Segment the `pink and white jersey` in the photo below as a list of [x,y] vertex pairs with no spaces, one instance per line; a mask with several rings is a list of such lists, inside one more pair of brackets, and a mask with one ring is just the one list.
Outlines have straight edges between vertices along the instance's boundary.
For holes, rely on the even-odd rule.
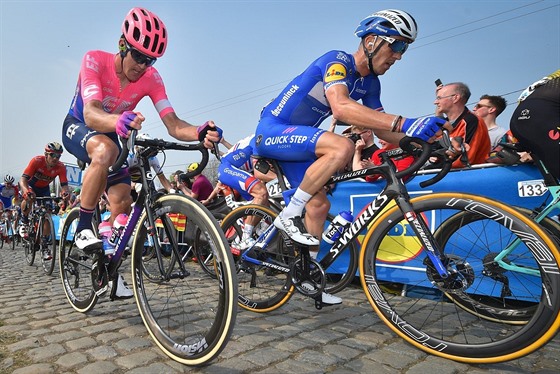
[[69,112],[74,117],[84,123],[83,109],[86,103],[93,100],[101,101],[104,110],[109,113],[118,114],[128,110],[132,111],[141,99],[146,96],[150,97],[161,118],[167,114],[174,111],[167,97],[163,81],[157,70],[153,67],[148,67],[145,72],[138,81],[129,83],[122,91],[120,87],[120,81],[115,71],[115,55],[104,51],[88,51],[83,59],[75,94]]

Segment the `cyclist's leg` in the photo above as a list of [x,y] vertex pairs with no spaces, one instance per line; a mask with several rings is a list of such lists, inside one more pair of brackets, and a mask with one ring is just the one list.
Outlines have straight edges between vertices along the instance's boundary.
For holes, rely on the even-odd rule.
[[101,251],[103,242],[91,231],[91,223],[94,210],[105,189],[108,176],[108,169],[117,158],[120,150],[116,134],[101,134],[88,128],[85,124],[80,122],[69,114],[64,121],[62,135],[63,143],[66,149],[80,160],[90,165],[83,178],[80,199],[81,205],[79,222],[75,238],[77,247],[90,251]]

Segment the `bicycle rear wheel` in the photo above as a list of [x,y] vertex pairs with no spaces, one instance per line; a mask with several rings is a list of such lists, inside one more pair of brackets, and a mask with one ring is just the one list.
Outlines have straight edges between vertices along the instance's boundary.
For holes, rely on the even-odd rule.
[[[560,256],[554,243],[541,227],[521,213],[498,202],[479,196],[455,193],[441,193],[416,198],[411,201],[418,216],[423,216],[430,227],[435,228],[448,219],[454,219],[453,228],[436,234],[434,240],[443,251],[445,265],[454,272],[447,278],[441,278],[426,255],[410,225],[396,206],[381,215],[367,232],[360,260],[361,282],[370,303],[384,323],[405,340],[426,352],[453,360],[471,363],[493,363],[519,358],[536,350],[554,337],[560,325],[560,300],[557,296],[560,291]],[[523,324],[505,323],[501,315],[508,309],[510,313],[529,307],[534,310]],[[506,256],[500,265],[494,260],[499,253],[516,239],[521,240]],[[450,300],[447,295],[460,300],[466,305],[460,306]],[[499,300],[507,300],[508,307],[497,307]],[[482,310],[495,318],[481,317]],[[470,219],[459,219],[460,215]]]
[[[203,205],[188,197],[177,195],[165,195],[156,200],[152,211],[157,225],[163,229],[156,232],[159,237],[165,231],[164,237],[156,238],[161,242],[168,241],[172,253],[162,270],[153,266],[158,254],[148,262],[151,266],[148,278],[143,268],[146,264],[144,256],[144,246],[148,231],[146,227],[148,217],[145,211],[138,222],[132,252],[133,289],[140,314],[148,331],[161,350],[172,359],[183,364],[198,366],[206,364],[220,353],[227,343],[232,332],[236,318],[237,283],[233,261],[222,232],[214,219]],[[195,262],[183,262],[179,253],[180,247],[186,245],[178,240],[180,231],[184,230],[186,221],[199,229],[213,252],[214,260],[219,276],[215,278],[209,277]]]
[[[59,269],[64,291],[69,302],[76,311],[83,313],[90,311],[98,301],[98,297],[95,292],[93,287],[91,273],[93,263],[93,259],[91,255],[86,254],[75,245],[74,238],[79,219],[79,208],[74,208],[68,213],[63,226],[59,242]],[[92,223],[92,229],[97,232],[95,220]]]
[[45,214],[40,224],[41,225],[39,228],[41,234],[39,239],[40,241],[42,266],[44,271],[47,275],[51,275],[55,267],[56,261],[56,239],[54,225],[52,218],[50,214]]

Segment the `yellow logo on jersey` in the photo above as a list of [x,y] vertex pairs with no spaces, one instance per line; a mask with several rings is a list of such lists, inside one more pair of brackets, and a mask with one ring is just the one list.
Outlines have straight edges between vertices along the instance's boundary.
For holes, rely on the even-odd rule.
[[325,74],[324,79],[326,83],[345,79],[346,77],[346,69],[344,65],[337,63],[330,66]]

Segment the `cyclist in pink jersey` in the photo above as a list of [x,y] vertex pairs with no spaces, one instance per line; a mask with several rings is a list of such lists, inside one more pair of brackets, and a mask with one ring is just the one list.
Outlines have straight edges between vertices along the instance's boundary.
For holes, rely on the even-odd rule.
[[221,131],[211,120],[198,127],[178,118],[167,97],[163,81],[159,73],[153,66],[157,59],[164,54],[168,38],[166,26],[157,15],[145,9],[136,7],[130,10],[126,16],[122,25],[122,34],[118,43],[119,52],[115,54],[101,51],[88,51],[83,60],[76,90],[69,112],[64,121],[62,135],[65,148],[79,159],[90,164],[82,183],[80,218],[76,233],[76,244],[79,248],[91,253],[102,251],[102,241],[91,231],[91,222],[94,209],[102,194],[106,189],[111,209],[111,223],[119,213],[129,213],[131,203],[130,190],[130,178],[125,172],[118,172],[113,175],[108,175],[108,168],[116,161],[121,148],[117,137],[128,137],[132,129],[140,130],[145,117],[140,113],[133,111],[139,101],[148,95],[151,99],[170,135],[179,140],[186,141],[203,140],[208,148],[212,147],[212,142],[220,142]]

